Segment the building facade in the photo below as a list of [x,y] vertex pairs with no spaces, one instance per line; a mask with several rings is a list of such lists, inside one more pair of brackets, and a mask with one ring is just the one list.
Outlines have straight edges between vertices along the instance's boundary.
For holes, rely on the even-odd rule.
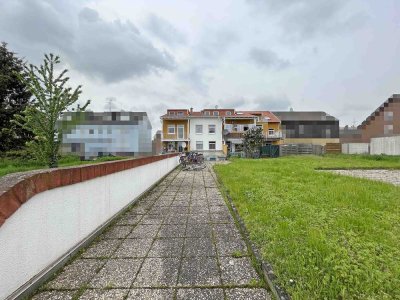
[[383,103],[369,116],[367,118],[359,127],[358,125],[358,130],[360,133],[360,137],[356,139],[349,141],[355,143],[355,142],[368,143],[371,141],[371,138],[382,137],[388,137],[393,136],[400,135],[400,94],[394,94]]
[[283,111],[272,112],[280,119],[285,144],[311,144],[324,146],[328,143],[339,143],[339,120],[332,116],[324,112],[319,112],[315,111],[309,112]]
[[146,112],[87,112],[65,112],[57,125],[62,134],[62,140],[61,151],[65,154],[74,154],[79,156],[84,159],[90,159],[96,157],[109,155],[128,156],[138,156],[151,155],[152,151],[151,130],[152,128]]
[[171,152],[194,151],[201,152],[206,156],[223,156],[229,153],[241,152],[244,134],[249,129],[256,126],[262,126],[267,143],[272,144],[279,144],[282,138],[282,133],[280,127],[280,121],[276,116],[269,112],[261,111],[254,111],[238,112],[233,109],[216,109],[205,109],[200,111],[196,111],[183,109],[169,109],[165,115],[161,116],[162,128],[162,145],[164,152]]

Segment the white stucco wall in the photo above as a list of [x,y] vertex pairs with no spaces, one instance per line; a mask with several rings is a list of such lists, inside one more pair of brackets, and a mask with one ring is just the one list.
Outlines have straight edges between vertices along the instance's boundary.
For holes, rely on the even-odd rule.
[[400,155],[400,136],[393,136],[391,137],[372,138],[370,144],[370,154],[381,155],[379,154],[394,155]]
[[178,157],[172,157],[142,166],[75,184],[50,190],[36,195],[23,204],[0,228],[0,299],[4,299],[11,294],[37,274],[56,261],[71,249],[88,236],[138,196],[178,165]]
[[346,143],[342,144],[342,153],[345,154],[369,154],[369,143]]
[[[190,133],[191,150],[196,151],[196,141],[203,141],[203,150],[208,151],[209,149],[209,141],[216,141],[216,151],[222,151],[223,147],[222,146],[222,119],[217,117],[213,118],[204,118],[198,117],[200,118],[190,118]],[[215,134],[208,134],[208,125],[212,125],[211,124],[215,125]],[[196,134],[196,125],[203,125],[203,134]]]

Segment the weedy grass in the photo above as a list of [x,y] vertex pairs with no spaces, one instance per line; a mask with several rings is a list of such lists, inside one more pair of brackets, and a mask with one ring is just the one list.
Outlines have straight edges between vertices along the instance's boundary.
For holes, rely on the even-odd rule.
[[[47,167],[46,165],[33,160],[18,159],[16,158],[12,159],[8,158],[0,158],[0,177],[11,173],[28,171],[32,170],[41,169],[46,169]],[[126,159],[126,157],[113,156],[111,157],[102,157],[95,160],[87,161],[81,161],[79,157],[72,155],[67,155],[69,156],[64,156],[60,158],[59,163],[59,167],[73,166],[75,165],[90,164],[103,162],[117,160]]]
[[234,159],[231,164],[215,165],[216,173],[229,192],[249,232],[251,240],[259,247],[264,259],[271,263],[278,278],[278,283],[285,288],[294,299],[400,299],[400,188],[389,184],[333,174],[314,170],[320,168],[400,168],[400,158],[383,156],[357,156],[329,155],[324,157],[308,156],[297,156],[258,160]]

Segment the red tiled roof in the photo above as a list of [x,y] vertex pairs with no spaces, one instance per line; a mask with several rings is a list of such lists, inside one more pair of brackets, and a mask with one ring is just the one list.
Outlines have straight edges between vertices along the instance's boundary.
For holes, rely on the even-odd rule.
[[280,119],[271,112],[269,111],[243,111],[241,112],[253,115],[261,115],[261,116],[269,118],[269,121],[267,122],[275,122],[279,123],[281,122]]

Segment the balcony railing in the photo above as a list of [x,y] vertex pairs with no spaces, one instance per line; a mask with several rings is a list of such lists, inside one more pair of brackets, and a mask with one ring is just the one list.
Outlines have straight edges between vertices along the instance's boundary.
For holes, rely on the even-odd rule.
[[171,140],[182,141],[189,140],[189,138],[187,134],[184,134],[183,137],[181,135],[179,138],[178,134],[162,134],[161,137],[162,140]]
[[275,133],[270,134],[272,133],[266,133],[265,135],[267,139],[278,139],[283,138],[283,136],[282,132],[273,132]]

